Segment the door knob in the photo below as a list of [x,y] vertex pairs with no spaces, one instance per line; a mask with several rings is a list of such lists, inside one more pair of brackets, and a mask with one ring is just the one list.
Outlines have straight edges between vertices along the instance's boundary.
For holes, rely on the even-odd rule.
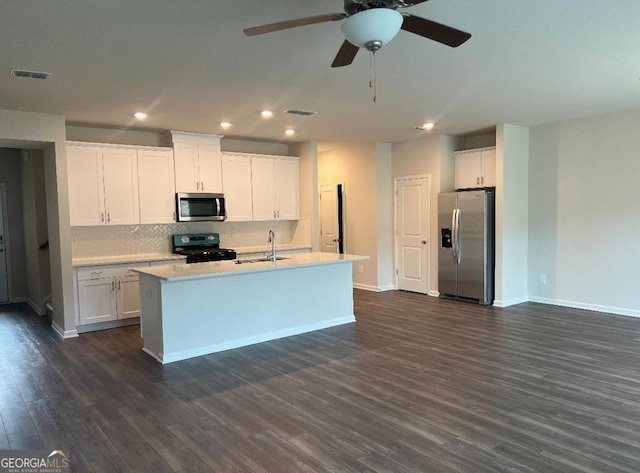
[[427,241],[426,240],[422,240],[422,242],[421,242],[423,245],[427,243]]

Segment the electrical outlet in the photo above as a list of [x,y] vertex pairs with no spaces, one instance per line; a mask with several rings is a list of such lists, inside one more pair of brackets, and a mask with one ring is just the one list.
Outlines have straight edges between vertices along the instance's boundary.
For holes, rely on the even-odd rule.
[[359,265],[358,268],[358,272],[359,274],[363,274],[364,270],[362,265]]
[[545,285],[547,284],[547,276],[545,274],[541,274],[540,277],[540,284]]

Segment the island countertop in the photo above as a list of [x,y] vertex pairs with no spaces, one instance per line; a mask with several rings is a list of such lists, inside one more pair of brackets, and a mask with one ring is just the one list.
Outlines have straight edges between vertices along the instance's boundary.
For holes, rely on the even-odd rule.
[[187,264],[176,264],[147,268],[133,269],[138,273],[152,276],[167,281],[172,281],[230,276],[245,273],[253,273],[283,270],[304,266],[316,266],[364,260],[369,260],[368,256],[319,252],[312,253],[288,254],[275,262],[269,261],[246,262],[240,264],[236,263],[243,259],[234,260]]

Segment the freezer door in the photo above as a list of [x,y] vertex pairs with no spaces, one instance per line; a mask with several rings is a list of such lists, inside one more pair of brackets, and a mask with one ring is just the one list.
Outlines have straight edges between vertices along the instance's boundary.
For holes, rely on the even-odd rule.
[[438,197],[438,289],[441,295],[457,295],[457,265],[455,261],[453,242],[453,217],[456,207],[457,197],[458,193],[441,193]]
[[476,299],[482,301],[486,299],[486,284],[487,266],[485,241],[487,221],[487,201],[485,191],[458,193],[458,205],[459,211],[458,224],[459,238],[458,256],[460,262],[458,266],[458,297]]

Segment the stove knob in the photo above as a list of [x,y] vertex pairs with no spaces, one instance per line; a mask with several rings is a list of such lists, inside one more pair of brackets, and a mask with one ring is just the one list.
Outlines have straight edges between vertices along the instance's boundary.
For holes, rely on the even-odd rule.
[[189,237],[187,236],[182,236],[181,240],[183,244],[184,243],[188,243],[189,241]]

